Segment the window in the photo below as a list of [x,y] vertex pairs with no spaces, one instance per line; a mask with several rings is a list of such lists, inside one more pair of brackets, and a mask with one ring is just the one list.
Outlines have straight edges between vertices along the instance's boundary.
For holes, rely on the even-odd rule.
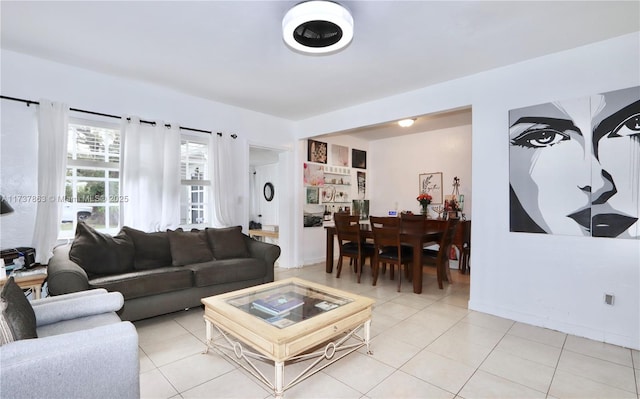
[[181,142],[181,184],[180,225],[207,224],[210,222],[210,183],[208,159],[208,139],[199,137],[183,135]]
[[92,121],[74,120],[69,124],[68,135],[67,168],[65,188],[65,195],[59,234],[59,238],[73,238],[78,221],[83,221],[99,231],[111,234],[117,233],[120,226],[120,205],[127,200],[120,196],[120,159],[121,149],[120,130],[118,125]]

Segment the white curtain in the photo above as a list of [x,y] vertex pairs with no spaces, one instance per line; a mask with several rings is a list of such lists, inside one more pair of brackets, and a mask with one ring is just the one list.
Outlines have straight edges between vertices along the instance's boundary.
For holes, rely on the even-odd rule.
[[33,240],[33,244],[36,251],[36,262],[46,264],[52,254],[52,250],[56,243],[61,219],[61,211],[65,189],[66,164],[67,159],[68,123],[68,113],[69,109],[66,104],[56,103],[41,98],[38,113],[38,196],[44,200],[37,202],[35,230]]
[[121,163],[123,195],[127,196],[128,201],[123,204],[123,225],[146,231],[161,231],[179,226],[180,220],[180,133],[177,124],[167,128],[163,122],[156,122],[155,124],[141,123],[139,117],[132,117],[128,120],[123,119],[122,131],[123,155]]
[[227,226],[242,225],[242,221],[239,215],[241,202],[241,191],[242,185],[237,183],[244,181],[240,172],[243,169],[238,167],[238,164],[234,165],[234,161],[241,159],[239,152],[239,145],[236,140],[226,134],[221,136],[215,133],[211,135],[209,149],[210,147],[210,160],[213,160],[213,191],[214,223],[219,226]]

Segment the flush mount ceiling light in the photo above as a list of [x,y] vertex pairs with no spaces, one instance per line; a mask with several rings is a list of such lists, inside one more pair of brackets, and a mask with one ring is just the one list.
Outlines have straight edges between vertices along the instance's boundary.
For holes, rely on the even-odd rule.
[[297,51],[310,54],[323,54],[332,53],[340,50],[350,43],[353,37],[353,19],[349,11],[339,4],[330,1],[318,0],[313,0],[298,4],[289,10],[284,17],[282,22],[283,36],[285,43],[291,48]]
[[413,125],[416,119],[414,118],[410,119],[406,119],[398,121],[398,124],[402,127],[409,127]]

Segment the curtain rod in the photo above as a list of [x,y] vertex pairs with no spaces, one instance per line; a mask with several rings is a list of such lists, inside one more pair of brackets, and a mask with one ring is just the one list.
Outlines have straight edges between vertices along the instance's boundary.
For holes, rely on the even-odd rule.
[[[123,117],[116,115],[80,109],[70,107],[69,110],[71,111],[106,117],[110,118],[119,119],[123,119]],[[27,107],[32,104],[39,105],[40,103],[36,101],[0,95],[0,99],[2,99],[26,103]],[[179,126],[179,129],[188,131],[212,134],[214,133],[211,131]],[[156,122],[143,120],[139,122],[152,125],[156,125]],[[216,134],[221,137],[223,136],[223,132],[217,132]],[[229,135],[234,139],[238,138],[236,134]],[[172,126],[169,124],[165,124],[165,127],[169,128]],[[130,121],[132,119],[127,116],[126,120]]]

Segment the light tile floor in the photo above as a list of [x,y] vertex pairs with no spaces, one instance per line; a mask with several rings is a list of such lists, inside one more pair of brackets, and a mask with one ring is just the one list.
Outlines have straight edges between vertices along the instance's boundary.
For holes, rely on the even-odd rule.
[[[339,280],[324,271],[324,263],[299,269],[276,269],[276,280],[294,276],[374,298],[376,302],[372,322],[372,355],[367,355],[363,349],[348,356],[285,392],[285,398],[519,398],[640,398],[640,355],[638,351],[623,348],[468,310],[469,277],[452,270],[454,283],[439,291],[432,270],[425,269],[423,295],[412,294],[410,283],[403,281],[402,292],[396,292],[397,283],[382,275],[376,287],[371,286],[370,274],[358,285],[353,274],[346,269]],[[202,308],[190,310],[136,322],[139,335],[141,396],[145,398],[271,398],[270,392],[241,369],[214,352],[203,354],[205,335]]]

